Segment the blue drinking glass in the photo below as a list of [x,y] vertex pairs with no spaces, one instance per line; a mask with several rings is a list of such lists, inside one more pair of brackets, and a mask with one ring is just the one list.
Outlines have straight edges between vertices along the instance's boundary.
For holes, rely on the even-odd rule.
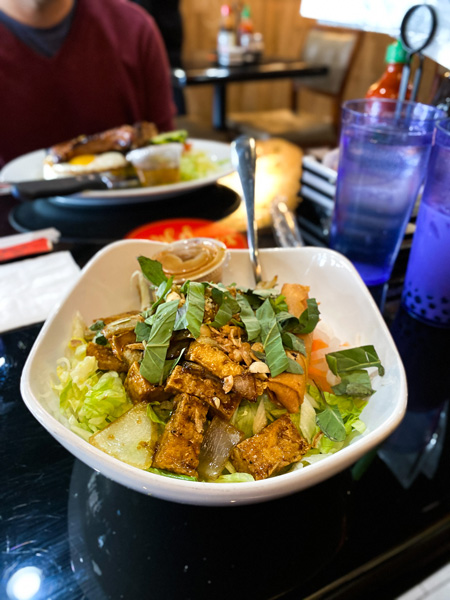
[[330,231],[330,247],[340,252],[350,259],[368,286],[377,286],[388,282],[426,172],[435,124],[444,114],[434,106],[417,103],[373,98],[347,102],[343,104],[339,162],[334,210]]

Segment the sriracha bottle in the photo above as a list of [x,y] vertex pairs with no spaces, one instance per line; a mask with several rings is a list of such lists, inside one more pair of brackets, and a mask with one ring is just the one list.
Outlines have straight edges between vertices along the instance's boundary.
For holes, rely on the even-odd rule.
[[[366,94],[366,98],[381,98],[396,99],[398,96],[404,65],[408,63],[410,59],[408,54],[399,40],[389,45],[386,52],[386,69],[378,81],[371,85]],[[406,95],[406,100],[410,99],[412,85],[408,84]]]

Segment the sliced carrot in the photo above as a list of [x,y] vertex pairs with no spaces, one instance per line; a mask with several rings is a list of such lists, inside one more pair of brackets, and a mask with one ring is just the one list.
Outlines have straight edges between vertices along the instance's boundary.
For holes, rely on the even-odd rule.
[[310,365],[308,370],[308,374],[309,378],[313,380],[323,391],[332,392],[331,387],[327,379],[327,372],[320,369],[314,366]]
[[311,353],[312,352],[314,352],[318,350],[323,349],[328,347],[328,345],[325,341],[321,340],[323,339],[315,338],[312,343]]

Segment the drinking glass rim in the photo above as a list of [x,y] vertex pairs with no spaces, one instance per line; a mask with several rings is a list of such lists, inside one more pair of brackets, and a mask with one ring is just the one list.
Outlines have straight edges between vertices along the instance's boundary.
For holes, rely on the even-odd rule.
[[[407,119],[411,121],[428,122],[434,122],[446,120],[442,118],[446,115],[442,110],[435,106],[419,102],[386,98],[361,98],[359,99],[353,99],[345,101],[342,105],[342,109],[347,111],[357,117],[361,118],[365,117],[372,118],[377,118],[379,115],[372,114],[366,110],[357,110],[354,106],[372,105],[376,103],[382,106],[396,106],[400,105],[402,114],[409,106],[411,109],[419,107],[423,109],[431,109],[426,116],[411,116]],[[392,118],[398,118],[393,112]],[[403,114],[400,118],[405,118]],[[390,119],[391,115],[386,118]]]
[[446,118],[438,120],[436,123],[436,129],[446,135],[450,135],[450,117],[446,117]]

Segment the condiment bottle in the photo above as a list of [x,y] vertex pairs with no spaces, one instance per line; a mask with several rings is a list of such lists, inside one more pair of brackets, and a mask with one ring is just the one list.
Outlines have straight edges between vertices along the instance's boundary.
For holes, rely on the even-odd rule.
[[251,34],[254,32],[254,28],[253,23],[251,16],[251,11],[249,5],[244,5],[241,12],[239,25],[238,32],[238,36],[240,39],[242,35]]
[[[366,98],[380,98],[397,99],[401,82],[404,65],[408,63],[410,59],[409,55],[402,45],[400,40],[389,45],[387,48],[385,60],[387,66],[385,71],[380,78],[380,79],[370,86],[366,94]],[[412,85],[408,84],[405,98],[409,100],[411,93]]]
[[237,40],[234,14],[231,5],[227,4],[221,5],[221,20],[217,40],[217,50],[220,63],[220,55],[228,53],[230,48],[237,46]]

